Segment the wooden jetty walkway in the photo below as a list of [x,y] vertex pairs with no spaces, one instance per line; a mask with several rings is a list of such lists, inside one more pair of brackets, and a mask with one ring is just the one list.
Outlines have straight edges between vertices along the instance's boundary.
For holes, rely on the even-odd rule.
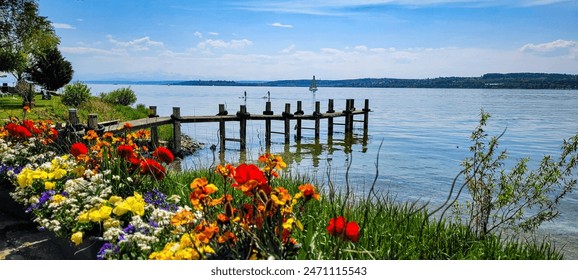
[[[368,122],[370,110],[369,105],[369,99],[365,99],[363,109],[355,109],[354,99],[347,99],[344,110],[336,111],[334,107],[334,100],[329,98],[326,112],[321,112],[320,100],[316,102],[314,111],[307,115],[302,109],[302,101],[297,101],[296,111],[292,112],[290,103],[286,103],[284,111],[280,114],[275,114],[271,109],[271,102],[267,100],[264,112],[257,114],[248,113],[245,105],[240,105],[239,111],[234,114],[229,114],[225,109],[225,104],[219,104],[218,113],[211,116],[182,116],[180,107],[173,107],[172,116],[157,116],[157,106],[150,106],[150,116],[146,118],[122,122],[116,121],[98,122],[97,114],[89,114],[87,129],[95,129],[99,128],[104,131],[119,132],[128,122],[132,130],[145,129],[151,129],[151,141],[154,147],[159,146],[157,127],[164,125],[173,125],[173,150],[178,155],[181,150],[181,125],[188,123],[202,123],[213,122],[219,124],[219,146],[222,152],[226,147],[226,142],[238,142],[242,151],[246,150],[247,121],[265,121],[265,142],[268,149],[271,144],[271,134],[283,134],[285,143],[289,145],[291,136],[291,122],[295,121],[295,141],[300,141],[302,137],[302,131],[307,129],[314,130],[314,136],[317,141],[320,137],[321,125],[321,120],[327,119],[327,137],[332,139],[334,132],[334,126],[343,125],[345,135],[353,133],[354,122],[363,122],[364,139],[367,139]],[[227,122],[239,122],[239,138],[226,137],[226,126]],[[271,121],[284,121],[284,131],[271,131]],[[75,109],[69,109],[69,122],[74,125],[79,124]],[[303,127],[303,121],[308,120],[314,121],[314,127]],[[344,123],[336,123],[334,118],[344,118]],[[355,120],[356,115],[364,116],[362,120]]]

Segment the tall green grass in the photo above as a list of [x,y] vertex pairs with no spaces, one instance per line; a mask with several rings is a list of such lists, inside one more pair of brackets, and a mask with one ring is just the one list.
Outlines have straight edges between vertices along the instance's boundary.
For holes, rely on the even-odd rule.
[[[476,236],[467,226],[454,223],[447,220],[437,220],[428,214],[428,209],[416,203],[397,201],[387,194],[373,194],[371,198],[357,196],[345,186],[321,187],[322,201],[310,201],[305,208],[302,222],[305,227],[298,237],[301,247],[297,258],[305,260],[503,260],[553,260],[563,259],[563,255],[545,240],[521,240],[492,235],[481,238]],[[205,177],[218,186],[222,186],[222,178],[209,169],[201,169],[169,173],[159,186],[161,191],[171,194],[178,194],[184,202],[188,200],[190,182],[198,177]],[[357,222],[361,229],[361,238],[357,244],[329,235],[325,229],[330,219],[340,215],[345,216],[348,220]],[[292,178],[283,176],[276,180],[274,186],[282,186],[288,189],[295,194],[299,185],[309,182],[308,178]],[[234,199],[243,199],[239,195]],[[344,189],[336,192],[335,189]]]

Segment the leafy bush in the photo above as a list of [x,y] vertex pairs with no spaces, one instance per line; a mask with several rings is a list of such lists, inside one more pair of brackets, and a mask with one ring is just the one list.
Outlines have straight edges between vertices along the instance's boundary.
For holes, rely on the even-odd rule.
[[65,86],[63,95],[62,96],[61,101],[64,105],[71,106],[77,108],[81,104],[89,100],[91,96],[90,89],[87,85],[81,82],[76,82]]
[[130,88],[122,88],[114,90],[108,93],[101,93],[100,98],[104,101],[111,104],[123,105],[124,106],[129,106],[135,103],[137,99],[135,92],[129,87]]
[[498,151],[498,141],[503,134],[493,137],[486,142],[488,136],[484,129],[490,116],[482,110],[480,123],[472,134],[471,138],[474,143],[470,148],[472,155],[462,163],[463,167],[464,182],[461,188],[466,188],[471,196],[471,201],[466,204],[466,211],[471,229],[479,236],[484,237],[491,233],[501,233],[509,231],[520,232],[534,232],[544,221],[550,221],[559,216],[558,206],[561,200],[576,187],[577,181],[574,173],[578,164],[578,134],[564,141],[561,148],[562,153],[558,159],[554,159],[550,156],[544,156],[537,168],[531,171],[528,165],[529,158],[519,159],[509,172],[505,167],[505,161],[508,157],[506,150]]

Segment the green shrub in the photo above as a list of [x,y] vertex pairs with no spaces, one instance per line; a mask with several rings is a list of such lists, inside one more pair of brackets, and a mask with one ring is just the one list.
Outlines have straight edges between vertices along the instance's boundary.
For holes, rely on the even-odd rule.
[[91,96],[90,89],[87,85],[81,82],[76,82],[65,86],[63,95],[62,96],[61,101],[64,105],[71,106],[76,108],[85,102],[89,100]]
[[101,93],[100,98],[104,101],[108,103],[118,105],[129,106],[135,103],[137,99],[135,92],[129,87],[130,88],[122,88],[114,90],[108,93]]

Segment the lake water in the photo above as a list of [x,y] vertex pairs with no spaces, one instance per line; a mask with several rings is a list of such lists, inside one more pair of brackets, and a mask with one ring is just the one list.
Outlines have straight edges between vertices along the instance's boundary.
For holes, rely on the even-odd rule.
[[[481,109],[491,114],[487,129],[489,135],[497,135],[506,130],[500,141],[500,149],[507,149],[512,165],[518,158],[531,157],[530,166],[535,167],[544,155],[559,156],[562,141],[578,133],[578,90],[501,90],[479,89],[399,89],[321,88],[313,95],[307,88],[253,87],[209,87],[142,85],[130,85],[138,97],[137,103],[157,106],[159,115],[166,116],[172,114],[172,107],[181,107],[181,115],[215,115],[218,111],[218,104],[225,104],[230,115],[236,113],[241,105],[246,105],[249,113],[262,114],[269,93],[274,113],[281,114],[287,102],[295,112],[297,100],[302,101],[305,113],[313,113],[315,101],[320,101],[322,113],[327,110],[328,99],[334,99],[336,111],[343,110],[347,99],[355,99],[356,108],[361,109],[366,98],[370,100],[369,131],[365,142],[363,138],[362,123],[355,123],[353,142],[344,142],[343,126],[335,126],[333,141],[328,141],[326,130],[327,120],[321,120],[321,138],[316,143],[312,130],[304,130],[302,142],[298,145],[291,136],[291,145],[284,145],[283,135],[273,134],[271,152],[281,154],[289,165],[288,172],[307,175],[315,179],[322,186],[330,181],[337,186],[344,186],[347,168],[350,186],[361,194],[370,186],[376,175],[376,163],[379,158],[379,170],[376,187],[378,191],[388,192],[401,201],[429,201],[433,207],[444,202],[454,178],[461,170],[460,164],[469,153],[471,131],[478,125]],[[561,215],[555,222],[544,224],[541,231],[550,235],[565,248],[567,257],[578,260],[578,193],[574,192],[563,201]],[[183,125],[183,132],[205,144],[205,148],[182,162],[185,168],[207,167],[218,157],[209,148],[212,144],[218,146],[218,123]],[[248,121],[247,154],[241,154],[237,143],[227,142],[226,160],[232,163],[256,160],[258,155],[264,151],[264,121]],[[121,85],[90,84],[93,95],[127,86]],[[238,136],[238,125],[227,123],[227,137]],[[272,121],[273,131],[283,131],[283,121]],[[313,121],[303,121],[303,127],[313,127]],[[248,99],[242,98],[246,90]],[[336,124],[343,121],[335,118]],[[363,116],[356,116],[357,121]]]

